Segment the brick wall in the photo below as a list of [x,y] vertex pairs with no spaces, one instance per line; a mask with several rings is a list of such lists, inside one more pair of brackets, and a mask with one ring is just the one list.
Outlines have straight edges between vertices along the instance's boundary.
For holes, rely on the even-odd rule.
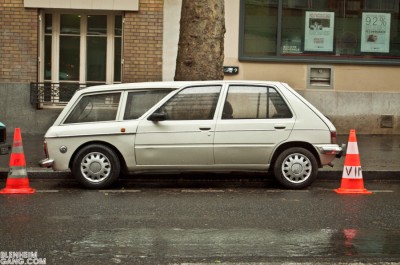
[[37,45],[38,15],[36,9],[25,9],[23,6],[23,0],[1,0],[0,5],[0,79],[0,83],[28,83],[37,80]]
[[125,12],[124,37],[124,73],[123,82],[162,81],[162,52],[163,30],[163,0],[140,0],[139,12]]

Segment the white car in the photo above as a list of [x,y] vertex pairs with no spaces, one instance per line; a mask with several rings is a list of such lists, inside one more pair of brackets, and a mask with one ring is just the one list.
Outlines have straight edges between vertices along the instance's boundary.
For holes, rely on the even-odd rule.
[[75,94],[45,136],[45,147],[46,159],[39,162],[42,167],[51,167],[56,171],[70,170],[79,182],[89,188],[107,188],[116,181],[121,173],[202,171],[210,172],[259,171],[266,172],[272,170],[277,180],[286,188],[298,189],[308,187],[315,179],[319,168],[325,165],[330,165],[335,158],[341,156],[344,149],[336,144],[336,131],[334,125],[314,107],[285,83],[260,81],[195,81],[191,82],[155,82],[112,85],[92,87],[80,90]]

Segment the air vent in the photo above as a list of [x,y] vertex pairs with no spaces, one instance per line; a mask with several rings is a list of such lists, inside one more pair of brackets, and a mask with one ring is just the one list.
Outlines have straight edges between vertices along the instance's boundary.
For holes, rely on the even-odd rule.
[[328,66],[309,66],[308,71],[308,88],[333,88],[333,71],[332,67]]
[[381,115],[380,123],[380,127],[383,128],[393,128],[393,126],[394,116],[392,115]]

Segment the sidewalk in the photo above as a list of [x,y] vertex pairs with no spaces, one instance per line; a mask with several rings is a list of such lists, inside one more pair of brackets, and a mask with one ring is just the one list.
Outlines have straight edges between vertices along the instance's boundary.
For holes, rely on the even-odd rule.
[[[392,178],[400,179],[400,135],[357,135],[358,146],[360,155],[362,171],[364,175],[379,175],[392,176]],[[43,143],[44,135],[30,134],[22,134],[22,135],[23,146],[26,159],[28,173],[33,173],[40,172],[47,176],[55,171],[51,169],[40,168],[37,162],[44,158]],[[320,175],[325,175],[333,171],[337,171],[340,177],[343,169],[344,158],[334,160],[334,168],[327,166],[321,169],[320,170]],[[8,171],[9,157],[11,155],[0,156],[0,175],[6,175]],[[338,144],[347,143],[348,139],[348,135],[338,135]],[[13,135],[8,135],[8,143],[12,144],[13,139]]]

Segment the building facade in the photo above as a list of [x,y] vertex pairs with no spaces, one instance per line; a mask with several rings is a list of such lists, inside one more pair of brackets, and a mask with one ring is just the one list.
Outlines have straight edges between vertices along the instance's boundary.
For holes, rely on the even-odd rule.
[[[225,38],[225,66],[236,66],[240,70],[235,74],[226,75],[224,79],[271,80],[286,82],[303,95],[333,121],[339,133],[346,134],[352,128],[363,134],[400,134],[400,25],[399,0],[225,0],[226,31]],[[174,16],[165,16],[164,32],[169,31],[169,46],[164,48],[164,60],[173,61],[174,51],[171,47],[177,46],[176,28],[179,21],[179,15],[177,11]],[[174,68],[169,65],[163,67],[163,78],[170,81],[173,77]],[[179,10],[181,0],[165,1],[167,10]]]
[[225,42],[226,54],[225,65],[239,65],[239,74],[231,77],[237,79],[266,79],[286,82],[296,89],[333,121],[340,133],[348,133],[353,127],[358,133],[369,134],[400,134],[400,23],[399,0],[240,0],[235,1],[226,1],[226,14],[227,32]]
[[[333,121],[340,133],[346,133],[353,128],[359,133],[370,134],[400,134],[400,25],[399,0],[225,0],[226,33],[225,38],[225,65],[237,67],[238,72],[226,74],[225,79],[272,80],[286,82],[303,95]],[[3,0],[0,4],[0,59],[0,120],[10,128],[19,127],[25,132],[44,134],[75,90],[90,85],[147,81],[173,80],[178,43],[181,0],[64,0]]]

